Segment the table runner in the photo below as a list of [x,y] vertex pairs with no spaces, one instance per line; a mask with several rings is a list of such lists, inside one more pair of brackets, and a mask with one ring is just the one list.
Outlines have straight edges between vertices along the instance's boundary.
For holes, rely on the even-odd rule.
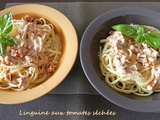
[[3,120],[160,120],[160,114],[158,113],[147,113],[135,112],[123,109],[111,103],[106,100],[101,96],[97,95],[73,95],[69,94],[67,95],[61,94],[57,95],[59,94],[53,95],[49,94],[45,96],[31,102],[23,104],[17,105],[0,105],[0,119]]
[[[79,54],[78,54],[76,62],[67,78],[55,89],[48,94],[40,98],[30,102],[22,104],[16,105],[0,105],[0,118],[3,120],[22,120],[20,119],[27,120],[68,120],[104,120],[102,119],[110,120],[160,120],[160,113],[143,113],[126,110],[113,104],[102,97],[90,84],[84,74],[81,66],[79,58]],[[132,6],[135,7],[148,8],[160,12],[160,2],[67,2],[69,3],[63,2],[59,2],[55,3],[51,2],[47,2],[43,3],[38,3],[52,7],[58,10],[68,17],[73,24],[77,32],[80,44],[80,41],[84,31],[91,21],[101,14],[115,8]],[[15,6],[13,5],[24,4],[22,3],[6,3],[6,7]],[[75,75],[74,71],[78,71]]]

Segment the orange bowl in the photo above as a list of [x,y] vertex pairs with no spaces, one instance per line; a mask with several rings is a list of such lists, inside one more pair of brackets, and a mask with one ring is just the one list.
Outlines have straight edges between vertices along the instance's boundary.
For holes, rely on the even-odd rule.
[[3,104],[15,104],[27,102],[38,98],[44,95],[52,90],[62,82],[68,74],[72,68],[75,62],[77,54],[78,48],[78,40],[76,32],[72,24],[67,17],[60,12],[53,8],[47,6],[35,4],[27,4],[23,5],[20,5],[8,8],[1,11],[0,12],[0,16],[1,16],[8,12],[12,12],[13,18],[19,18],[24,15],[30,15],[36,17],[41,17],[45,19],[55,26],[55,31],[60,35],[62,42],[62,54],[58,69],[56,71],[50,78],[41,84],[31,89],[22,91],[1,90],[0,91],[0,103]]

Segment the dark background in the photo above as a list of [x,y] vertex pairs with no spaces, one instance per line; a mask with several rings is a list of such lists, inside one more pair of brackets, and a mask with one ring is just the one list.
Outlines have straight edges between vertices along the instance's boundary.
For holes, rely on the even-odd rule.
[[[15,105],[0,105],[0,120],[160,120],[160,114],[158,113],[150,113],[136,112],[127,110],[115,105],[108,101],[100,95],[98,94],[87,95],[81,94],[48,94],[38,99],[26,103]],[[92,0],[1,0],[0,3],[0,10],[4,10],[6,3],[22,3],[53,2],[130,2],[159,2],[159,0],[150,0],[146,1],[142,0],[96,0],[98,1]],[[104,110],[105,111],[109,111],[116,112],[116,116],[108,115],[98,115],[94,116],[90,115],[91,116],[81,115],[65,115],[61,116],[57,115],[52,116],[50,115],[35,115],[33,116],[29,115],[25,115],[26,112],[38,111],[59,112],[65,112],[70,111],[77,112],[88,111],[93,112],[97,110],[100,111]]]
[[0,0],[0,10],[4,9],[6,3],[11,3],[9,2],[15,3],[20,2],[24,3],[28,3],[31,2],[29,3],[40,2],[130,2],[128,1],[133,2],[159,2],[159,0]]

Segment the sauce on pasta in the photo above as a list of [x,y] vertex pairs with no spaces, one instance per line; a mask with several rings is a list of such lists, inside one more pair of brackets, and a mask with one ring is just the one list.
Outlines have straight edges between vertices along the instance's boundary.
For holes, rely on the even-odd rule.
[[0,89],[10,89],[19,91],[23,90],[30,89],[43,82],[53,75],[55,72],[58,66],[58,64],[60,60],[62,51],[60,38],[58,34],[56,34],[54,26],[46,21],[44,18],[34,18],[28,15],[26,16],[25,16],[21,19],[14,19],[13,22],[13,28],[9,35],[13,37],[17,42],[19,46],[11,46],[13,45],[8,46],[6,52],[5,56],[0,56]]
[[[105,77],[105,82],[114,89],[120,92],[122,92],[128,94],[132,93],[139,96],[146,96],[150,95],[154,92],[159,92],[160,90],[160,50],[157,50],[150,47],[147,44],[143,43],[140,45],[135,45],[135,39],[128,37],[117,31],[110,31],[109,35],[106,39],[102,39],[100,42],[104,44],[104,46],[100,48],[100,56],[99,54],[101,72]],[[147,30],[147,32],[154,31],[159,32],[157,29],[149,26],[145,26]]]

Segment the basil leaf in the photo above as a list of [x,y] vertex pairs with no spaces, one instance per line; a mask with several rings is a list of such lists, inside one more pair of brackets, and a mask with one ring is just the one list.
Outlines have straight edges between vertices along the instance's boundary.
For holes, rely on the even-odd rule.
[[142,44],[145,40],[144,36],[146,35],[146,30],[144,26],[140,25],[138,25],[136,29],[137,31],[137,36],[135,37],[136,43],[136,45],[138,45]]
[[156,49],[160,48],[160,34],[155,32],[150,32],[152,33],[148,33],[145,37],[146,40],[145,41],[149,46],[155,48]]
[[7,13],[1,17],[0,18],[0,32],[2,32],[6,34],[7,34],[11,31],[13,26],[12,15],[9,11],[8,13]]
[[122,32],[122,34],[123,34],[130,37],[136,37],[137,36],[137,32],[135,28],[133,26],[125,24],[121,24],[117,25],[111,27],[114,28],[112,29]]
[[8,13],[7,13],[1,17],[0,18],[0,55],[3,56],[4,56],[5,53],[8,45],[16,45],[16,46],[18,45],[16,41],[10,36],[7,34],[12,31],[13,26],[12,15],[9,11]]
[[138,25],[137,29],[136,27],[137,31],[137,34],[140,34],[141,36],[145,36],[146,32],[146,30],[144,26],[140,25]]
[[4,56],[5,52],[6,52],[7,46],[9,44],[2,42],[0,42],[0,56]]
[[138,35],[135,39],[136,43],[136,45],[138,45],[142,44],[145,40],[145,38],[139,34]]
[[147,40],[145,40],[145,43],[149,46],[153,48],[157,49],[153,43],[153,41],[152,43],[150,39]]
[[8,44],[16,45],[17,47],[18,44],[12,37],[6,34],[2,33],[1,34],[2,38],[1,41]]
[[153,48],[158,49],[160,48],[160,34],[156,32],[152,32],[148,33],[147,34],[146,29],[143,25],[139,25],[136,27],[134,27],[130,25],[126,24],[121,24],[113,26],[112,27],[113,29],[119,31],[123,33],[121,34],[123,34],[130,37],[134,38],[136,42],[136,45],[139,45],[143,43],[144,42],[149,46]]

